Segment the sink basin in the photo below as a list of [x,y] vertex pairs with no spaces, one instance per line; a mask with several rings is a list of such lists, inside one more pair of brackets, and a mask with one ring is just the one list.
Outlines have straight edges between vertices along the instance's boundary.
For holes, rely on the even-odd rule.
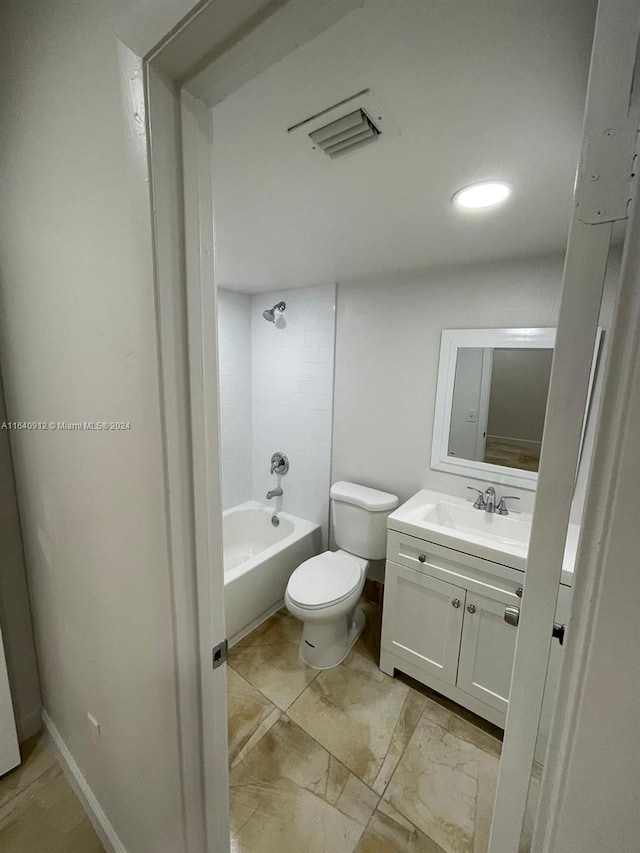
[[[387,525],[389,529],[522,571],[526,569],[527,556],[532,522],[532,514],[515,511],[506,516],[475,509],[469,500],[433,490],[422,490],[396,509],[388,518]],[[571,587],[580,528],[575,524],[569,524],[562,570],[562,583]]]
[[430,490],[422,490],[390,515],[387,524],[388,528],[521,570],[525,570],[532,516],[526,513],[515,513],[506,516],[475,509],[468,500]]
[[444,501],[439,501],[425,514],[424,519],[425,524],[435,525],[458,533],[484,537],[506,545],[527,546],[529,541],[531,526],[530,521],[511,516],[504,516],[475,509],[470,505],[466,506]]

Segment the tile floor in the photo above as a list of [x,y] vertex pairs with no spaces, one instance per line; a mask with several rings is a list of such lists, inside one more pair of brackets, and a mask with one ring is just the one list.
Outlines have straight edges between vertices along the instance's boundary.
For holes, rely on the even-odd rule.
[[[458,853],[486,853],[501,746],[497,730],[406,678],[389,678],[378,669],[381,607],[369,601],[361,602],[368,618],[366,631],[342,665],[321,673],[306,666],[298,658],[300,623],[281,610],[230,651],[228,670],[232,852],[237,853]],[[102,845],[61,770],[46,734],[25,743],[23,765],[0,779],[0,850],[4,853],[104,853]],[[526,826],[521,851],[529,848],[530,828]],[[540,780],[538,772],[531,781],[534,797]]]
[[23,762],[19,767],[0,778],[0,850],[4,853],[104,853],[104,849],[82,807],[63,774],[47,735],[43,733],[27,741],[22,746]]
[[[301,624],[282,609],[230,651],[228,672],[230,760],[231,828],[233,853],[482,853],[487,849],[501,746],[498,730],[408,679],[388,677],[378,669],[381,610],[377,604],[362,600],[368,619],[366,630],[346,660],[336,668],[319,672],[304,665],[297,656]],[[529,849],[527,829],[521,850]]]

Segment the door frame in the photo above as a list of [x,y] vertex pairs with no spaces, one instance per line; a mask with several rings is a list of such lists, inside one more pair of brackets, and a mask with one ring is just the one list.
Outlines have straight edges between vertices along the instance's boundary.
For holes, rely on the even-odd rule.
[[[212,44],[237,53],[236,88],[362,4],[360,0],[251,0],[238,9],[237,0],[207,0],[191,8],[191,0],[171,0],[156,4],[135,0],[120,34],[137,58],[143,76],[152,217],[167,516],[171,562],[180,756],[187,853],[224,853],[230,849],[226,717],[226,667],[211,668],[211,649],[224,639],[224,623],[218,411],[216,301],[215,291],[210,109],[202,94],[211,83]],[[537,621],[552,622],[575,469],[589,374],[577,362],[591,363],[599,302],[597,277],[603,278],[611,225],[586,225],[574,216],[568,247],[560,322],[550,399],[554,414],[548,418],[529,565],[541,569],[539,577],[531,570],[522,610],[512,689],[489,853],[515,853],[518,847],[543,691],[550,638],[542,639]],[[637,3],[633,0],[601,0],[589,91],[590,106],[615,127],[626,99],[631,42],[637,35]],[[583,598],[598,587],[594,573],[578,578]],[[270,33],[259,50],[254,39],[262,26]],[[603,152],[603,176],[618,151]],[[552,491],[557,509],[551,515],[546,499]],[[549,521],[552,533],[547,543],[540,530]],[[533,676],[524,680],[522,665],[533,666]]]
[[[504,739],[488,853],[504,853],[519,850],[543,700],[554,619],[590,381],[591,362],[598,333],[598,321],[614,221],[627,219],[630,199],[637,202],[638,186],[632,175],[638,140],[639,99],[634,89],[640,20],[637,0],[599,0],[584,117],[582,148],[575,184],[574,205],[565,260],[562,293],[521,612],[516,645]],[[587,657],[583,616],[577,602],[596,599],[599,580],[594,573],[582,573],[580,563],[588,557],[583,539],[589,539],[587,528],[578,546],[575,590],[567,652]],[[622,287],[635,272],[634,261],[630,261],[627,233],[621,275]],[[576,680],[565,700],[576,714],[580,703],[580,686]],[[552,771],[543,775],[543,799],[560,768],[552,763]],[[616,366],[611,358],[603,386],[605,397],[608,383],[616,383]],[[591,477],[586,496],[587,505],[596,506],[602,496],[594,495]],[[619,347],[619,325],[615,322],[610,343],[612,354]],[[546,820],[557,818],[559,803],[548,808]],[[599,416],[595,432],[598,444],[603,420]],[[533,851],[543,849],[539,830]],[[554,744],[557,736],[552,722],[549,744]],[[545,766],[552,757],[548,745]]]
[[121,22],[119,36],[131,53],[127,58],[128,89],[136,119],[145,118],[153,248],[167,531],[169,543],[180,769],[186,853],[226,853],[230,850],[226,664],[212,668],[212,650],[226,642],[223,575],[216,291],[214,261],[211,106],[201,96],[216,82],[207,59],[219,55],[230,56],[220,86],[234,89],[361,5],[361,0],[247,0],[206,0],[189,9],[192,0],[170,0],[156,4],[135,0]]
[[212,668],[212,649],[225,640],[218,419],[217,330],[213,262],[213,216],[211,192],[211,166],[210,113],[205,106],[188,95],[150,62],[144,63],[144,71],[155,266],[156,303],[166,481],[167,524],[172,570],[176,673],[183,810],[187,853],[229,850],[226,696],[226,666]]
[[476,444],[475,461],[484,462],[486,450],[486,436],[488,424],[488,420],[492,374],[493,370],[493,348],[488,348],[483,348],[480,393],[477,422]]

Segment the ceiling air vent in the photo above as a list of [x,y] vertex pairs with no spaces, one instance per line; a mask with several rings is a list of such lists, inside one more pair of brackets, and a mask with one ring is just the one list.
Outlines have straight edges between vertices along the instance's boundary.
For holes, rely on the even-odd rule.
[[399,132],[377,100],[368,89],[288,128],[288,132],[306,148],[324,160],[338,158],[356,151],[371,144],[397,136]]
[[348,151],[375,141],[376,137],[380,135],[380,131],[363,110],[359,109],[341,118],[334,121],[309,134],[310,139],[326,154],[332,158],[340,156]]

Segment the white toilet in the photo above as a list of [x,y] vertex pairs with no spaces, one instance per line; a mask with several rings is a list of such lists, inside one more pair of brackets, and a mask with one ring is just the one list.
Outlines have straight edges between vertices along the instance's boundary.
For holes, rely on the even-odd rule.
[[386,552],[386,521],[389,514],[399,503],[397,496],[349,482],[337,482],[330,490],[334,538],[340,549],[335,552],[327,551],[302,563],[291,575],[286,589],[285,602],[287,609],[303,622],[303,631],[299,649],[301,659],[310,666],[319,669],[332,668],[344,659],[364,628],[365,616],[356,606],[362,592],[370,560],[384,559]]

